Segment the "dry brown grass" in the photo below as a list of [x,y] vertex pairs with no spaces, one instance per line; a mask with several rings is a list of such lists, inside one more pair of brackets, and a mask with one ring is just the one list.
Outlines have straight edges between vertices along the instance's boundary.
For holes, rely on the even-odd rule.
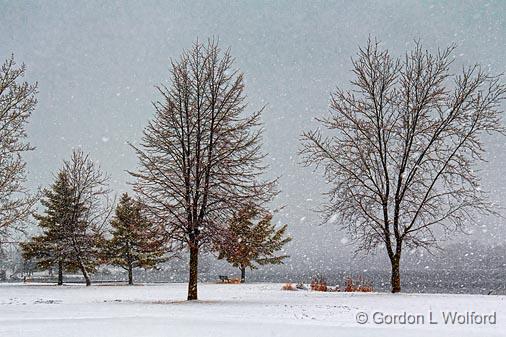
[[295,284],[291,283],[286,283],[282,286],[281,290],[292,291],[296,291],[297,289]]
[[311,284],[311,290],[315,291],[319,291],[324,292],[328,291],[328,288],[326,280],[323,276],[319,275],[317,275],[313,277]]
[[374,290],[373,286],[371,281],[367,280],[362,276],[357,277],[359,278],[353,279],[352,277],[348,277],[345,281],[345,286],[343,291],[346,292],[373,292]]

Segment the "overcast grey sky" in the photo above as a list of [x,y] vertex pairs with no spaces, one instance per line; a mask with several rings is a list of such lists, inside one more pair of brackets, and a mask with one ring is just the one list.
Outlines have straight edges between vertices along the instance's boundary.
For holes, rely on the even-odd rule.
[[[297,1],[201,1],[0,1],[0,58],[4,59],[14,52],[17,61],[27,63],[29,80],[39,81],[39,103],[29,126],[30,140],[38,149],[28,156],[30,186],[45,185],[51,182],[52,174],[76,145],[90,152],[112,176],[112,186],[118,193],[128,189],[125,170],[136,168],[136,157],[126,143],[139,141],[142,129],[153,114],[150,102],[158,98],[153,86],[168,79],[169,58],[175,58],[197,38],[219,37],[222,47],[231,47],[237,66],[246,74],[246,88],[252,110],[268,104],[263,118],[265,123],[265,150],[270,153],[271,175],[282,175],[278,202],[287,206],[278,220],[288,223],[294,239],[290,250],[295,259],[318,259],[319,254],[337,254],[346,249],[346,240],[332,225],[317,227],[318,217],[310,210],[323,201],[323,178],[298,165],[297,153],[300,132],[314,125],[313,117],[323,115],[327,110],[330,91],[337,85],[347,85],[351,67],[350,59],[371,34],[380,39],[385,47],[398,54],[408,48],[419,37],[427,48],[434,48],[456,42],[456,64],[480,63],[494,73],[506,72],[506,1],[345,1],[335,2]],[[492,191],[492,199],[506,209],[506,181],[504,177],[505,139],[496,137],[487,140],[490,161],[482,166],[484,188]],[[498,234],[504,240],[502,221],[495,219],[478,219],[473,238],[488,240]],[[310,249],[315,255],[303,257]]]

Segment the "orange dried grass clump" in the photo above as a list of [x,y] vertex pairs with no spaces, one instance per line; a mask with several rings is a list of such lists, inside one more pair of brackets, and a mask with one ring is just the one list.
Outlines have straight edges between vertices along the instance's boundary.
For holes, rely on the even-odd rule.
[[320,275],[315,275],[317,276],[313,277],[311,284],[311,290],[316,291],[320,291],[325,292],[328,290],[327,283],[324,277]]
[[371,282],[367,280],[362,276],[359,276],[355,281],[352,277],[348,277],[345,281],[345,285],[344,292],[372,292],[375,290],[374,289]]
[[298,290],[297,289],[296,286],[292,283],[286,283],[282,286],[281,290],[294,291]]

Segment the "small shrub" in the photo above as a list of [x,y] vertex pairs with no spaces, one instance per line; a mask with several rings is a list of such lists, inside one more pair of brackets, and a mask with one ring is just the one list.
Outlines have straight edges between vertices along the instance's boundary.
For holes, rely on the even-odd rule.
[[362,276],[360,276],[356,279],[354,280],[350,275],[345,281],[344,293],[345,292],[373,292],[374,290],[373,286],[371,281],[367,280]]
[[295,285],[291,283],[286,283],[282,286],[281,290],[292,291],[296,291],[297,289]]
[[325,279],[322,275],[318,274],[314,276],[311,283],[311,290],[316,291],[320,291],[325,292],[328,290],[327,283]]

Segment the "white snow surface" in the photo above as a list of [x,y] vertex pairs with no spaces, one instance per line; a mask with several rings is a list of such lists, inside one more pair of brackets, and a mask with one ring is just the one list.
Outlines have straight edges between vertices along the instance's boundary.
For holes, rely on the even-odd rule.
[[[434,336],[506,336],[506,296],[431,294],[345,293],[326,293],[307,291],[281,291],[281,284],[199,284],[199,301],[185,302],[186,284],[174,284],[126,286],[116,285],[96,285],[89,287],[78,285],[59,286],[35,284],[0,284],[0,337],[27,336],[73,337],[78,336],[97,337],[138,336],[221,336],[294,336]],[[496,324],[444,324],[441,313],[448,312],[487,314],[496,313]],[[425,320],[423,324],[410,325],[398,324],[375,324],[370,321],[375,312],[390,314],[411,314],[422,315]],[[369,322],[361,325],[355,321],[359,312],[364,312],[369,316]],[[428,324],[429,312],[439,324]]]

